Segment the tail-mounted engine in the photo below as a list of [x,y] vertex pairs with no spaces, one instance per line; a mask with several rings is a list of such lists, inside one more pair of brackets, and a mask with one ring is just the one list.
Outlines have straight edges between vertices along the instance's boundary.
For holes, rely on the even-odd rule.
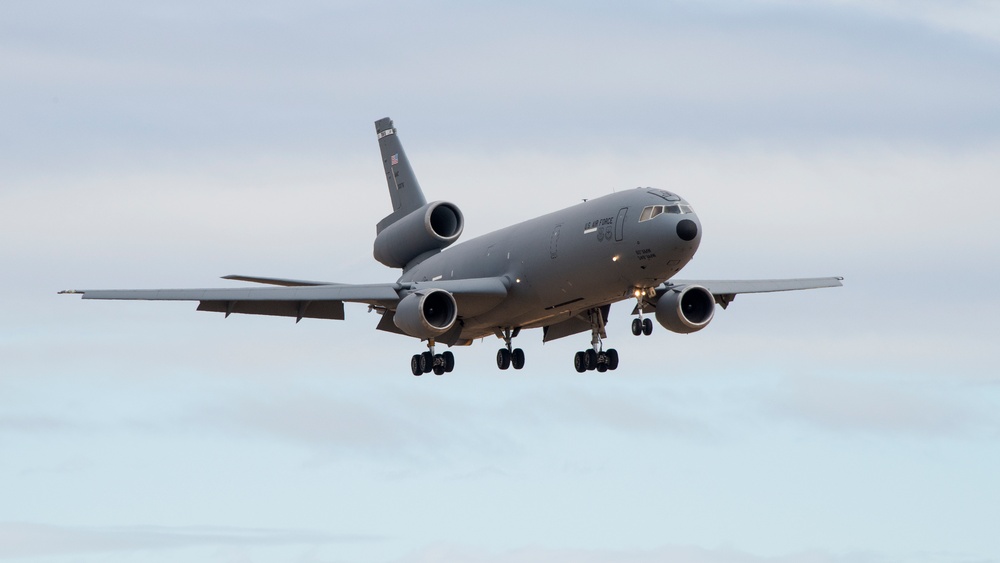
[[668,330],[679,333],[691,333],[700,330],[709,324],[714,315],[715,300],[713,294],[706,288],[696,285],[689,285],[669,290],[660,297],[657,302],[655,315],[658,322]]
[[381,230],[375,238],[373,256],[384,265],[395,268],[403,268],[422,255],[439,251],[455,242],[464,230],[464,218],[459,208],[450,202],[436,201],[423,206]]
[[393,319],[396,326],[409,336],[425,339],[433,338],[442,335],[453,327],[457,319],[458,308],[454,296],[445,290],[437,289],[431,289],[414,292],[402,299],[398,304]]

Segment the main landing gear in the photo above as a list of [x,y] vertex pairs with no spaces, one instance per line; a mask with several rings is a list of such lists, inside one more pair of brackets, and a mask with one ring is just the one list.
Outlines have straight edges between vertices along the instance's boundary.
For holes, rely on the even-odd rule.
[[637,302],[636,310],[638,313],[639,317],[632,320],[631,329],[634,336],[639,336],[641,335],[650,336],[653,330],[653,324],[651,319],[643,317],[643,307],[644,303],[643,298],[648,296],[651,300],[657,294],[654,288],[646,289],[635,289],[635,295]]
[[589,370],[596,370],[603,373],[609,370],[616,370],[619,364],[619,356],[615,348],[604,351],[602,339],[607,337],[605,325],[607,309],[591,309],[587,313],[590,318],[592,337],[592,348],[584,351],[577,352],[574,357],[574,366],[577,372],[582,373]]
[[455,359],[453,353],[449,351],[436,355],[434,350],[435,342],[431,338],[428,342],[428,351],[411,357],[411,371],[413,375],[419,376],[432,371],[437,375],[441,375],[453,371],[455,364]]
[[525,363],[525,355],[522,349],[518,348],[512,349],[512,339],[518,335],[520,331],[520,327],[511,329],[509,327],[502,330],[497,328],[496,333],[499,338],[503,339],[505,343],[505,347],[498,350],[496,358],[498,368],[502,370],[506,370],[511,367],[518,371],[523,368]]

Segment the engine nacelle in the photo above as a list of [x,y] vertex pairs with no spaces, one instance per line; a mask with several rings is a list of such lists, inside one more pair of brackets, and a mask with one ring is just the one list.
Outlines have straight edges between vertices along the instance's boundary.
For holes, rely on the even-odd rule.
[[394,268],[402,268],[421,255],[433,251],[442,249],[457,241],[464,228],[464,217],[459,208],[450,202],[436,201],[425,205],[386,227],[377,235],[374,244],[374,258],[385,265]]
[[405,297],[398,303],[393,320],[396,326],[406,334],[417,338],[426,339],[437,337],[451,329],[457,320],[457,304],[453,295],[445,290],[437,289],[416,291]]
[[668,330],[679,333],[691,333],[700,330],[709,324],[714,315],[715,299],[711,292],[702,286],[694,285],[690,285],[666,291],[657,301],[655,315],[658,322]]

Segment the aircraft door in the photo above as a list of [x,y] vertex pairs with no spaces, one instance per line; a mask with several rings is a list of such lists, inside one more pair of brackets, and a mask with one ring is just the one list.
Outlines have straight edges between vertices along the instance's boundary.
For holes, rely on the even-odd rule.
[[623,241],[624,237],[624,226],[628,208],[626,207],[620,209],[616,220],[615,231],[615,240],[619,242]]
[[558,241],[562,224],[559,224],[555,226],[550,243],[550,259],[556,259],[558,254]]

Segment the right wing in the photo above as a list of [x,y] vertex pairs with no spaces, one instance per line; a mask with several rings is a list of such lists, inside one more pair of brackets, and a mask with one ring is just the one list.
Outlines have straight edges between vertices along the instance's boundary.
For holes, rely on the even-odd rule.
[[67,290],[59,293],[82,294],[82,299],[120,300],[199,301],[198,310],[225,313],[227,317],[233,313],[253,314],[301,318],[344,319],[344,302],[359,302],[378,307],[393,308],[400,298],[398,291],[403,288],[397,284],[370,284],[366,285],[318,285],[306,286],[199,289],[109,290]]
[[83,299],[116,300],[199,301],[198,310],[225,313],[227,317],[233,313],[294,317],[297,321],[303,318],[344,320],[344,302],[364,303],[381,310],[394,310],[398,302],[408,294],[421,289],[443,289],[454,294],[461,316],[472,316],[496,306],[506,297],[509,281],[505,278],[486,278],[429,282],[384,283],[380,284],[328,284],[271,278],[252,278],[248,276],[227,276],[227,278],[285,286],[279,287],[219,288],[207,289],[98,290],[65,290],[61,294],[81,294]]

